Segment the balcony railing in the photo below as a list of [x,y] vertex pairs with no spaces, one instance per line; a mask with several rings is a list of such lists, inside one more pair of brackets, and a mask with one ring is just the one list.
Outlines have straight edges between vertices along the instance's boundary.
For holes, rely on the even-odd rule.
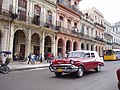
[[[15,20],[22,21],[27,22],[25,23],[33,24],[37,26],[40,26],[52,29],[53,30],[57,29],[56,28],[56,26],[47,22],[42,22],[44,21],[39,18],[26,16],[26,20],[25,18],[24,20],[19,18],[18,16]],[[23,16],[24,18],[24,15]]]
[[82,12],[76,8],[76,7],[71,5],[63,0],[57,0],[57,3],[62,5],[78,13],[81,15],[82,15]]
[[112,45],[112,43],[110,42],[106,42],[107,44]]
[[5,16],[10,17],[12,13],[8,10],[1,8],[0,9],[0,15],[1,15]]
[[106,29],[103,25],[96,22],[94,24],[99,26],[103,28],[104,29]]
[[95,39],[96,40],[106,43],[105,42],[103,39],[104,38],[100,38],[99,36],[96,36]]
[[104,35],[112,38],[113,37],[110,33],[106,33],[105,31]]
[[73,34],[72,32],[74,31],[71,29],[66,28],[62,26],[57,26],[56,29],[57,30],[60,32],[68,33]]

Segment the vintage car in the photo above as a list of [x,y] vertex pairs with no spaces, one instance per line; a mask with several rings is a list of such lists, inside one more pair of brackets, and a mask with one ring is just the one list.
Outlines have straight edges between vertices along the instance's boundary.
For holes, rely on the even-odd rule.
[[97,72],[101,71],[101,66],[104,66],[104,63],[103,58],[100,57],[96,51],[95,51],[79,50],[77,51],[71,51],[67,54],[67,58],[61,59],[56,59],[51,61],[50,64],[49,68],[51,72],[54,72],[56,76],[60,76],[64,73],[76,74],[75,75],[75,77],[79,77],[78,78],[83,76],[84,72],[89,70],[92,69],[93,69]]
[[119,68],[116,73],[117,73],[118,82],[118,86],[119,90],[120,90],[120,68]]

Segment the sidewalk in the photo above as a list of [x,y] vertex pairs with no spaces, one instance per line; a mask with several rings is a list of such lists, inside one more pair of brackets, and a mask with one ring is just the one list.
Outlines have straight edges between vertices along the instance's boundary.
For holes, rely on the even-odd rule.
[[49,66],[49,62],[48,64],[46,61],[44,61],[41,63],[37,61],[35,64],[30,64],[32,63],[28,64],[26,63],[28,62],[21,62],[15,61],[17,62],[10,62],[9,66],[11,71],[15,71],[24,70],[38,68],[44,68]]

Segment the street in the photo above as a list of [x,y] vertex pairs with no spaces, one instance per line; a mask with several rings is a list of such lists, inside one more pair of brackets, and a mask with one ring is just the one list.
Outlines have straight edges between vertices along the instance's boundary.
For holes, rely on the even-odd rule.
[[106,63],[105,61],[105,66],[103,67],[101,72],[97,73],[94,71],[92,71],[86,72],[82,78],[74,78],[74,76],[66,74],[60,77],[59,78],[54,75],[54,73],[51,73],[48,68],[30,70],[22,71],[13,71],[8,74],[4,74],[0,73],[0,90],[118,90],[117,86],[117,82],[116,71],[119,67],[120,69],[120,61],[107,61]]

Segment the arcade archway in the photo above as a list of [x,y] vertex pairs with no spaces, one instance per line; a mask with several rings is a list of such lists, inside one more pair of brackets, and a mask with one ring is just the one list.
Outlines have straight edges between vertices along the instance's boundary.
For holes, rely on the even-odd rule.
[[40,54],[40,39],[38,34],[36,33],[34,33],[31,37],[31,46],[33,53],[37,56],[41,55]]
[[77,50],[77,44],[78,46],[77,42],[74,42],[73,45],[73,51]]
[[52,46],[51,43],[51,37],[50,36],[46,36],[45,39],[44,45],[44,49],[45,59],[47,59],[47,56],[48,52],[52,53],[51,50],[52,49],[51,46]]
[[67,54],[70,50],[70,41],[69,39],[66,43],[66,52]]
[[1,46],[1,42],[2,34],[0,30],[0,51],[2,49]]
[[60,53],[59,52],[63,54],[63,41],[64,40],[60,39],[58,41],[58,51],[57,49],[58,52],[56,53]]
[[22,60],[23,58],[24,60],[25,54],[25,35],[23,31],[21,30],[17,30],[14,34],[13,47],[13,58],[14,58],[16,54],[18,58],[16,59],[19,60],[20,58],[19,59],[20,55]]
[[82,43],[81,46],[81,50],[84,50],[85,48],[84,43]]

